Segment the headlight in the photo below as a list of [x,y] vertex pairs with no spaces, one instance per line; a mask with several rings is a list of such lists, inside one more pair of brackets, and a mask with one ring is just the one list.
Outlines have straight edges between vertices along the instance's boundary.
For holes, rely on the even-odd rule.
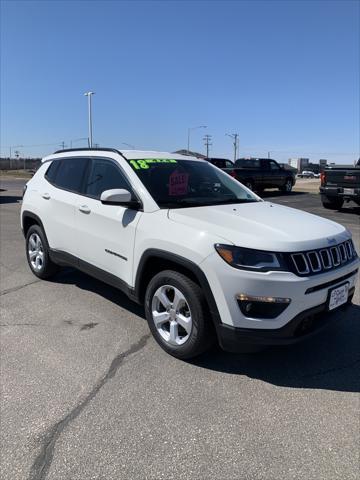
[[288,270],[282,254],[250,249],[228,245],[216,244],[215,248],[218,253],[227,263],[236,268],[257,271],[267,271],[280,270],[284,271]]

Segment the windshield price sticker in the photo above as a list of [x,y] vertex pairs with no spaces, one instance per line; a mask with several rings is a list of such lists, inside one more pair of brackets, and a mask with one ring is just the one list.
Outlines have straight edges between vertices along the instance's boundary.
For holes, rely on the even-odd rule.
[[181,196],[187,194],[188,190],[189,173],[183,173],[177,170],[176,170],[170,175],[169,180],[169,196]]
[[134,169],[149,169],[151,164],[170,164],[177,163],[177,160],[173,159],[164,159],[150,158],[146,158],[148,159],[144,159],[132,160],[128,162],[133,166]]

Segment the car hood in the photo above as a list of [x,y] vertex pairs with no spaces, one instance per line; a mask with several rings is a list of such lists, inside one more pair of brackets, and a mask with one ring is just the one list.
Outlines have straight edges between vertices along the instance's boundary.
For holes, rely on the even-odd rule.
[[193,227],[201,230],[235,245],[255,249],[283,252],[290,252],[314,249],[326,247],[345,240],[350,236],[347,230],[341,225],[327,219],[295,209],[268,202],[258,202],[254,203],[211,206],[169,210],[168,216],[170,220]]

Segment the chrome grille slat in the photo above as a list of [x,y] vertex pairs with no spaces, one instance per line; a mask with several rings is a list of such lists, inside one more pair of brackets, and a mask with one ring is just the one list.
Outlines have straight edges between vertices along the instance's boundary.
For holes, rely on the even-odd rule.
[[[323,267],[325,270],[330,269],[333,267],[332,262],[330,254],[328,249],[322,249],[320,252],[321,259],[322,261]],[[325,259],[326,257],[326,261]]]
[[297,252],[290,255],[297,274],[301,275],[314,274],[319,273],[333,269],[346,264],[354,259],[357,255],[352,240],[350,239],[337,245],[319,250],[314,250],[306,252]]
[[296,268],[299,274],[303,275],[304,274],[310,273],[310,271],[307,260],[304,254],[302,253],[292,254],[292,258]]
[[318,253],[315,251],[310,251],[312,252],[308,252],[307,255],[306,255],[309,262],[311,268],[314,273],[321,271],[321,264]]
[[343,263],[347,261],[347,255],[346,250],[344,244],[340,244],[338,247],[338,249],[340,253],[340,257],[341,263]]
[[339,265],[340,265],[340,255],[337,247],[331,247],[330,251],[332,259],[333,264],[335,267]]

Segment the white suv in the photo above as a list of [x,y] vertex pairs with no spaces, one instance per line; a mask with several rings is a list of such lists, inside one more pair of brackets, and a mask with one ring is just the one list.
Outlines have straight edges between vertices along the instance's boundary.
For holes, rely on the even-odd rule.
[[178,358],[190,358],[203,352],[217,339],[223,349],[235,352],[249,346],[292,343],[312,334],[329,321],[332,310],[351,304],[359,263],[349,231],[337,223],[297,210],[264,201],[230,176],[206,161],[165,152],[121,151],[113,149],[81,149],[60,151],[43,159],[42,165],[27,185],[22,204],[21,223],[26,240],[26,254],[31,271],[40,278],[47,278],[56,273],[60,266],[71,265],[120,289],[136,302],[143,303],[151,332],[164,350]]

